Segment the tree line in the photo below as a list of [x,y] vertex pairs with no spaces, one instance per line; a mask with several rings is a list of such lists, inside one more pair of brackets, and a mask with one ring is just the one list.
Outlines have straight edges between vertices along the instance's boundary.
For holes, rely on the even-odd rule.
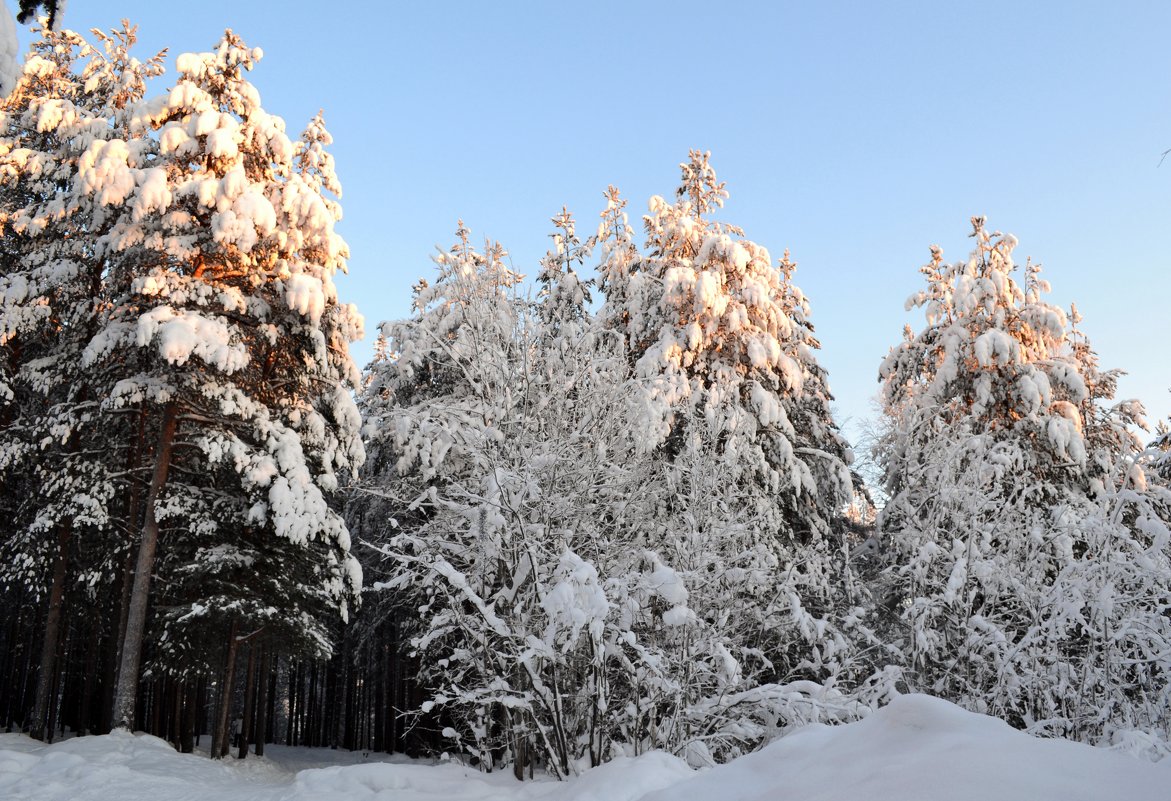
[[881,474],[876,505],[834,418],[809,307],[787,251],[779,260],[720,216],[728,194],[703,151],[690,152],[673,197],[653,197],[639,226],[613,186],[588,236],[566,209],[551,219],[550,246],[529,288],[498,243],[477,244],[464,224],[413,291],[410,317],[380,325],[375,360],[361,372],[348,356],[363,321],[332,284],[350,254],[336,231],[341,194],[320,115],[294,140],[244,77],[261,55],[228,31],[212,53],[180,55],[172,88],[150,96],[164,57],[132,58],[133,27],[86,38],[45,30],[0,112],[0,492],[4,613],[0,639],[0,710],[6,726],[41,738],[129,727],[168,737],[185,751],[210,733],[212,756],[226,755],[238,717],[240,756],[268,742],[453,754],[482,766],[567,776],[614,757],[665,748],[700,766],[732,758],[805,723],[855,720],[900,691],[930,692],[1034,732],[1164,754],[1168,735],[1167,675],[1171,665],[1168,436],[1141,440],[1142,406],[1114,400],[1117,372],[1100,367],[1076,311],[1050,305],[1038,266],[1013,262],[1016,240],[973,219],[971,257],[949,264],[936,247],[910,304],[926,314],[881,363],[882,417],[871,456]]

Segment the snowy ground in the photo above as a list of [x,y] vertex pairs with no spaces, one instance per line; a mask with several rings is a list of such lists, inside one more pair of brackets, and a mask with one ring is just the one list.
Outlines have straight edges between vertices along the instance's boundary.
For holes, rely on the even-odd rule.
[[566,784],[549,781],[518,783],[505,774],[485,775],[457,765],[433,765],[390,757],[314,749],[271,747],[271,757],[213,762],[200,755],[180,755],[160,739],[125,734],[80,738],[46,746],[18,734],[0,734],[0,798],[13,801],[213,801],[647,801],[917,801],[1171,801],[1171,761],[1154,765],[1125,755],[1067,742],[1033,739],[996,720],[962,711],[943,701],[922,696],[904,696],[860,723],[837,727],[811,726],[731,764],[696,773],[676,758],[660,753],[610,763]]

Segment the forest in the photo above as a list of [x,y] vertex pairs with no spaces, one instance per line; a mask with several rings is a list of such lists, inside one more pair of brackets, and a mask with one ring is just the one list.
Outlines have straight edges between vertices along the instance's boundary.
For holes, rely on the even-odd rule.
[[[1171,751],[1171,433],[1148,425],[1140,402],[1115,397],[1119,371],[1100,365],[1077,309],[1054,306],[1038,265],[1014,256],[1018,240],[973,217],[970,253],[953,262],[933,246],[909,305],[922,321],[901,332],[817,331],[790,252],[777,257],[721,215],[728,193],[704,150],[687,153],[677,185],[633,221],[626,197],[611,185],[587,220],[551,209],[548,253],[522,275],[499,242],[480,242],[462,222],[413,289],[410,317],[379,323],[375,360],[361,369],[349,354],[366,323],[333,282],[351,256],[337,230],[342,196],[321,114],[291,135],[246,77],[263,56],[229,30],[211,52],[180,55],[166,75],[163,54],[136,55],[133,25],[105,32],[42,31],[0,112],[0,726],[43,740],[126,728],[156,734],[188,753],[205,736],[212,756],[262,754],[266,742],[460,757],[483,769],[567,778],[617,757],[663,749],[698,767],[729,761],[805,724],[854,722],[906,692],[931,694],[1037,735],[1119,746],[1158,759]],[[891,347],[875,371],[882,413],[868,442],[849,444],[836,421],[818,337],[874,336]]]

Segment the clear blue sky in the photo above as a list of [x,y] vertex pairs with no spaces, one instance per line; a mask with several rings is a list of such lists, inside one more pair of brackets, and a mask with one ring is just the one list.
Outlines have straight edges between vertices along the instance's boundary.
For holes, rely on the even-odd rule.
[[[934,242],[952,259],[967,257],[969,217],[977,213],[1020,239],[1019,257],[1042,262],[1060,305],[1076,301],[1104,366],[1126,369],[1121,395],[1143,399],[1154,419],[1171,414],[1171,311],[1171,158],[1160,168],[1160,154],[1171,146],[1171,2],[1069,3],[651,2],[527,3],[122,2],[70,0],[62,22],[71,28],[111,27],[123,16],[140,25],[144,53],[166,46],[172,53],[210,49],[227,26],[267,54],[252,76],[268,111],[284,116],[292,132],[324,107],[345,192],[343,232],[352,247],[351,277],[340,280],[343,299],[358,303],[371,333],[378,321],[407,314],[411,283],[430,272],[434,244],[449,245],[459,216],[480,236],[500,240],[511,252],[516,270],[530,274],[548,242],[549,218],[566,203],[586,231],[593,228],[606,184],[619,185],[638,217],[650,195],[671,193],[689,147],[708,148],[732,195],[723,216],[779,256],[787,246],[798,262],[797,281],[809,298],[841,418],[868,417],[879,363],[907,322],[920,326],[922,316],[902,311]],[[372,352],[368,341],[355,350],[363,364]]]

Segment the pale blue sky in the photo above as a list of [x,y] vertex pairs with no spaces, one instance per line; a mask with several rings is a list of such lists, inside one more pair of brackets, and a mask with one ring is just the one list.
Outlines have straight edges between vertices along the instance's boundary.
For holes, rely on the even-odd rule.
[[[209,49],[228,26],[267,54],[252,76],[269,111],[284,116],[292,132],[324,107],[345,192],[343,232],[352,247],[351,277],[340,280],[343,299],[358,303],[372,333],[378,321],[407,314],[411,283],[430,272],[434,244],[449,245],[459,216],[481,237],[499,239],[512,254],[515,269],[530,274],[548,242],[549,218],[567,203],[583,230],[593,229],[607,183],[620,186],[637,218],[650,195],[671,193],[688,148],[706,148],[732,195],[723,216],[779,256],[787,246],[798,263],[797,281],[809,297],[841,418],[869,416],[879,363],[906,323],[922,322],[902,309],[934,242],[952,259],[967,257],[969,217],[977,213],[1020,239],[1019,257],[1042,262],[1060,304],[1076,301],[1104,366],[1128,370],[1121,394],[1143,400],[1154,418],[1171,414],[1171,312],[1171,158],[1160,168],[1160,154],[1171,146],[1171,3],[737,3],[528,3],[122,2],[70,0],[63,23],[77,29],[112,26],[124,15],[140,25],[144,53],[167,45],[172,53]],[[369,341],[355,349],[360,363],[370,358]]]

